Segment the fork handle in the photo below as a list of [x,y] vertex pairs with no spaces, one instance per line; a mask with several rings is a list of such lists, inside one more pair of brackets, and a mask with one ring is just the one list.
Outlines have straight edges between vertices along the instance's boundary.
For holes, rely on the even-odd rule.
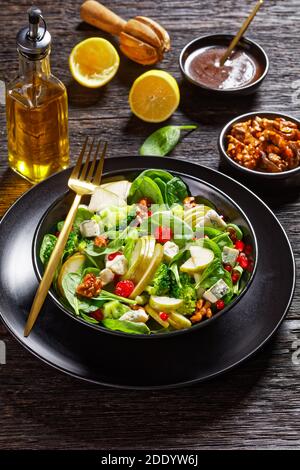
[[69,234],[70,234],[77,210],[81,200],[81,195],[76,194],[72,205],[69,211],[54,249],[51,255],[43,276],[37,291],[28,317],[24,331],[24,336],[27,337],[34,325],[50,288],[54,277],[56,269],[61,259]]

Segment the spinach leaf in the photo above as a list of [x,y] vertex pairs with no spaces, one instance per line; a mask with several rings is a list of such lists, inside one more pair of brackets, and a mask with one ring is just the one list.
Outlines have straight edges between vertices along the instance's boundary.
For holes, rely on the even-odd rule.
[[200,238],[194,243],[197,245],[203,246],[205,248],[209,249],[214,252],[215,257],[219,259],[221,262],[222,255],[221,250],[217,243],[213,240],[208,238]]
[[214,241],[219,247],[222,250],[225,246],[233,248],[233,243],[229,236],[227,232],[225,232],[213,238],[212,241]]
[[127,333],[136,334],[150,334],[150,330],[149,329],[145,323],[139,322],[124,321],[115,319],[108,318],[103,320],[102,319],[102,324],[107,328],[113,330],[115,330]]
[[201,275],[199,280],[195,286],[196,291],[199,287],[201,287],[207,289],[209,288],[224,276],[225,271],[222,266],[220,259],[216,258],[212,262],[203,272]]
[[136,178],[133,182],[130,189],[128,196],[128,204],[132,204],[141,200],[141,199],[146,197],[150,199],[153,204],[163,204],[164,202],[163,197],[159,188],[157,184],[149,177],[141,175]]
[[141,156],[149,155],[152,156],[164,156],[168,154],[176,146],[179,141],[181,133],[181,130],[193,130],[198,127],[194,125],[187,125],[185,126],[165,126],[157,130],[148,137],[145,141],[141,147],[139,152]]
[[224,301],[226,305],[230,302],[234,294],[233,287],[233,285],[230,273],[229,272],[225,270],[224,274],[223,279],[229,288],[230,289],[227,293],[223,298],[223,302]]
[[82,274],[82,278],[83,278],[88,274],[93,274],[97,276],[98,276],[100,271],[99,268],[93,267],[88,267],[84,269]]
[[[135,300],[130,299],[119,296],[107,291],[103,290],[102,289],[98,297],[94,297],[90,300],[101,302],[106,302],[112,300],[117,300],[121,302],[129,305],[133,305],[136,304]],[[100,305],[98,304],[97,304],[98,306]]]
[[77,297],[76,291],[76,287],[80,284],[82,276],[78,273],[69,273],[63,277],[62,284],[63,289],[65,294],[65,296],[70,305],[75,311],[76,315],[80,315],[82,312],[87,313],[93,312],[99,308],[96,304],[91,301],[92,300]]
[[166,189],[167,185],[166,184],[161,178],[157,177],[155,177],[153,181],[156,183],[160,190],[163,198],[164,202],[166,202]]
[[173,177],[172,180],[168,181],[166,184],[165,192],[166,196],[166,201],[170,208],[173,204],[180,202],[182,203],[185,197],[187,197],[189,194],[188,188],[181,178],[177,177]]
[[183,264],[190,256],[190,255],[188,247],[186,247],[182,249],[172,258],[170,265],[170,266],[176,263],[177,265],[178,263]]
[[47,264],[54,248],[57,241],[57,237],[52,234],[46,234],[43,239],[42,242],[40,249],[40,253],[39,254],[41,262],[45,265]]
[[173,178],[173,175],[170,173],[164,170],[158,169],[146,169],[148,170],[144,170],[139,176],[146,176],[154,180],[156,178],[160,178],[163,182],[167,183],[169,181]]
[[93,242],[89,242],[86,246],[84,250],[84,253],[90,257],[96,257],[104,256],[113,252],[116,251],[115,247],[97,247]]
[[203,230],[203,234],[208,236],[208,237],[213,239],[214,238],[218,236],[218,235],[222,235],[224,232],[218,229],[216,229],[212,227],[205,226],[200,228]]
[[79,232],[79,227],[82,222],[86,220],[90,220],[94,215],[94,212],[92,212],[85,207],[81,206],[80,206],[77,211],[75,219],[73,224],[74,230],[74,231]]

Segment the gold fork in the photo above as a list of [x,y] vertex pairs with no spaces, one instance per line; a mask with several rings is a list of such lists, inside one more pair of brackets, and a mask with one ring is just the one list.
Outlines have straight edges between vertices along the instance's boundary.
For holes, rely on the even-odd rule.
[[[76,164],[68,181],[68,187],[76,193],[73,203],[69,211],[54,249],[51,255],[44,274],[35,296],[24,330],[24,336],[27,337],[30,333],[35,323],[52,283],[56,269],[60,261],[76,215],[77,210],[83,195],[89,195],[93,193],[96,187],[100,185],[102,175],[104,159],[107,147],[107,143],[105,141],[98,164],[96,169],[96,164],[97,158],[100,153],[101,141],[99,140],[93,153],[95,142],[94,137],[90,145],[88,136],[85,141]],[[86,152],[87,156],[83,167],[82,168],[83,159]],[[92,161],[88,172],[88,168],[90,160]],[[94,157],[91,159],[92,153]]]

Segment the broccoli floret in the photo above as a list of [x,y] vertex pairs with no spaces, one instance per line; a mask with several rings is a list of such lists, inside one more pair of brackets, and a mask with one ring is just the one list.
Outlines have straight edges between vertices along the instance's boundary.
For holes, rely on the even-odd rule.
[[129,310],[129,307],[124,305],[120,302],[117,300],[111,300],[113,301],[106,302],[103,307],[103,310],[104,318],[112,318],[117,319],[119,318],[125,313]]
[[164,295],[169,291],[170,287],[170,276],[168,267],[166,264],[162,263],[157,270],[154,276],[150,285],[146,287],[146,291],[151,295],[155,295],[159,296]]
[[171,283],[170,296],[173,297],[183,299],[184,301],[183,305],[176,311],[179,313],[190,316],[195,312],[197,298],[194,284],[191,277],[186,273],[180,273],[180,277],[181,287],[177,283],[173,274],[171,278]]
[[63,253],[63,261],[65,260],[73,254],[78,250],[79,241],[78,236],[74,231],[72,231],[69,236]]

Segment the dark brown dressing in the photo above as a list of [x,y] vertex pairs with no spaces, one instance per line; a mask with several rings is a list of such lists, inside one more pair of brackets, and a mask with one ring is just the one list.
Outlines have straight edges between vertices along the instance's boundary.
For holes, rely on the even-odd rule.
[[256,58],[243,48],[236,48],[223,66],[220,66],[220,61],[227,48],[224,46],[211,46],[200,48],[189,55],[185,63],[185,71],[193,80],[203,85],[213,89],[229,90],[242,87],[248,84],[255,82],[263,73],[261,65]]

